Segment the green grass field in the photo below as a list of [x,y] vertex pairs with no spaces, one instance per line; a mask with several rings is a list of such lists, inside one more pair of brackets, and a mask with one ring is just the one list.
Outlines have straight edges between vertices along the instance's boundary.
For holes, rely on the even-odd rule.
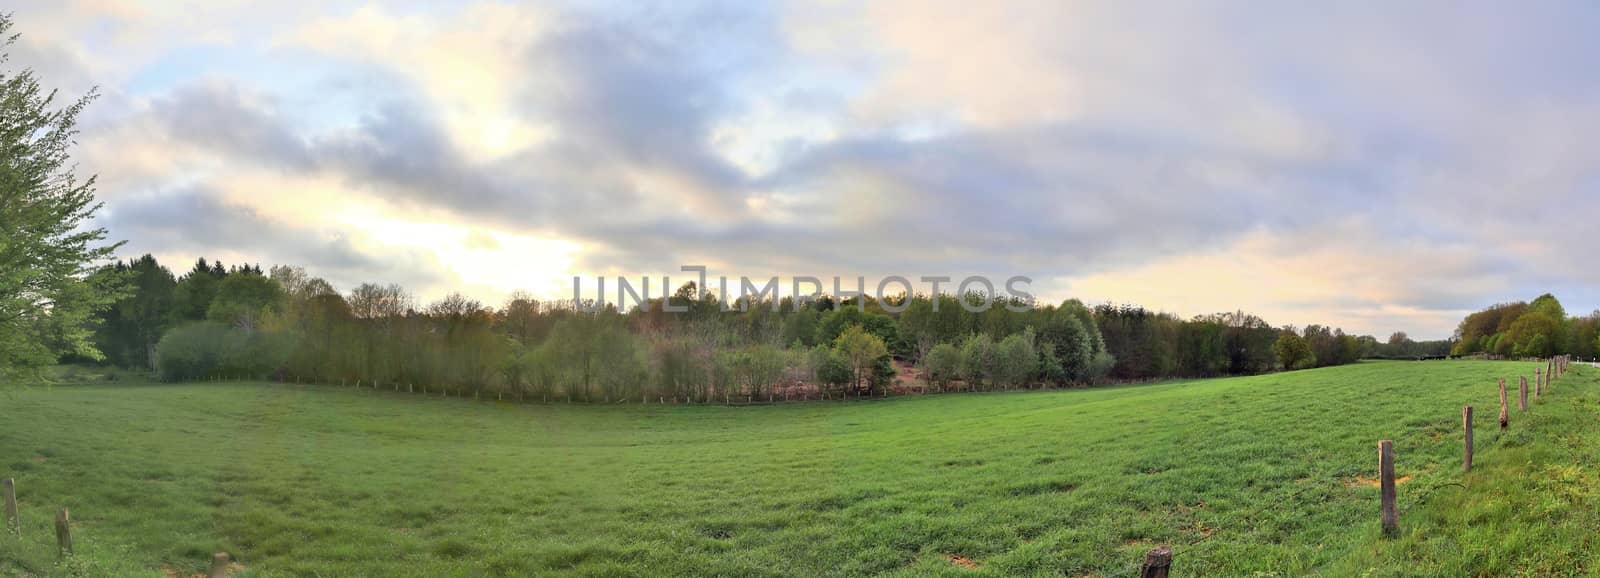
[[[0,574],[159,575],[200,572],[214,551],[234,552],[247,576],[709,575],[738,576],[902,574],[1111,576],[1127,571],[1154,544],[1175,547],[1174,575],[1596,575],[1592,539],[1600,529],[1595,473],[1600,369],[1577,367],[1526,414],[1513,410],[1511,429],[1498,431],[1495,378],[1534,373],[1534,362],[1380,362],[1272,375],[1096,389],[737,407],[516,405],[347,389],[260,383],[156,384],[124,382],[0,391],[0,477],[16,477],[23,510],[23,540],[0,538]],[[1378,491],[1361,480],[1376,476],[1376,441],[1395,440],[1402,534],[1385,540],[1378,530]],[[51,518],[61,505],[72,510],[79,556],[66,565],[55,563]],[[1476,471],[1462,478],[1460,410],[1465,403],[1478,407]]]

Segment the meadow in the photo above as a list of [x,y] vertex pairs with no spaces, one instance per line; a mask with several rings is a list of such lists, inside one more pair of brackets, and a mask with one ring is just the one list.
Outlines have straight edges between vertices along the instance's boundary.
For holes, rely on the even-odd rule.
[[[1600,370],[1578,366],[1525,413],[1513,407],[1511,428],[1498,430],[1495,379],[1534,374],[1532,362],[1375,362],[1267,375],[1074,390],[916,396],[881,400],[752,406],[524,405],[325,386],[246,382],[163,384],[125,380],[0,391],[0,477],[16,477],[24,524],[21,539],[0,538],[0,574],[158,576],[200,573],[214,551],[234,553],[239,576],[425,576],[534,575],[633,576],[1028,575],[1125,576],[1153,545],[1172,545],[1175,575],[1592,575],[1596,531],[1595,424],[1600,423]],[[1391,539],[1379,535],[1375,448],[1379,439],[1395,440],[1402,533]],[[62,505],[73,511],[77,556],[56,563],[51,519]],[[1477,406],[1477,457],[1473,474],[1461,474],[1461,406]]]

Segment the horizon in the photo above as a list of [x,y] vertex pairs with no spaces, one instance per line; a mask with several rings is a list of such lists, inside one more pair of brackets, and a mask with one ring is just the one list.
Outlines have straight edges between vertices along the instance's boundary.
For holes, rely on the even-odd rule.
[[370,3],[293,3],[267,16],[246,4],[127,4],[85,1],[17,5],[11,65],[30,68],[69,99],[98,86],[101,95],[82,115],[75,158],[106,206],[95,222],[126,243],[120,258],[152,254],[177,275],[198,257],[233,263],[299,265],[346,292],[361,282],[399,283],[426,301],[456,290],[489,304],[520,290],[545,298],[569,296],[571,278],[677,276],[680,263],[699,263],[732,276],[864,277],[869,285],[886,275],[1027,276],[1040,302],[1131,303],[1183,317],[1243,309],[1278,325],[1323,325],[1380,337],[1403,330],[1417,339],[1447,339],[1465,315],[1489,305],[1555,293],[1578,315],[1600,304],[1593,273],[1563,257],[1585,243],[1582,221],[1595,218],[1596,158],[1584,138],[1600,129],[1593,29],[1600,11],[1589,5],[1258,6],[870,4],[710,3],[664,7],[483,2],[447,7]]

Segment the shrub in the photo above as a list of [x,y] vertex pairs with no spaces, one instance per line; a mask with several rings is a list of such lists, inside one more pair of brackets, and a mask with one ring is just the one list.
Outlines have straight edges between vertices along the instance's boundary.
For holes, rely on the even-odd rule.
[[961,352],[954,345],[947,343],[942,343],[933,347],[923,359],[923,367],[928,376],[928,380],[942,389],[959,376],[961,364]]

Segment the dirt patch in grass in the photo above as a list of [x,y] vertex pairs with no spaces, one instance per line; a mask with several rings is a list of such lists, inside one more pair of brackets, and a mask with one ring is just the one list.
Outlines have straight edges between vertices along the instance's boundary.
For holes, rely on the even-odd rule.
[[[161,566],[160,573],[170,578],[206,578],[207,573],[203,572],[195,572],[187,573],[171,566]],[[236,562],[230,562],[226,569],[226,574],[230,576],[237,574],[243,573],[247,568],[243,565]]]
[[956,555],[945,555],[948,562],[955,566],[967,569],[978,569],[981,565],[972,559]]
[[[1358,476],[1345,481],[1346,487],[1380,487],[1380,479]],[[1405,483],[1411,480],[1412,476],[1402,476],[1395,479],[1397,486]]]

